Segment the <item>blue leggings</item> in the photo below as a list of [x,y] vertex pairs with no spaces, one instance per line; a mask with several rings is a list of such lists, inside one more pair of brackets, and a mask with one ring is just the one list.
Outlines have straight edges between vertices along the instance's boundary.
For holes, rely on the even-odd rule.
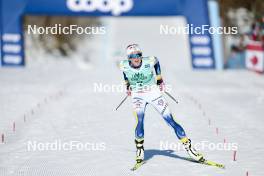
[[[161,96],[151,101],[151,106],[152,104],[155,108],[162,116],[169,126],[170,126],[174,129],[176,136],[180,139],[185,138],[186,136],[185,132],[181,125],[174,120],[172,115],[168,107],[168,105],[163,96]],[[136,118],[137,121],[135,131],[135,137],[136,139],[140,139],[144,138],[144,121],[145,109],[147,105],[149,103],[140,98],[136,97],[134,97],[132,102],[134,106],[134,114]]]

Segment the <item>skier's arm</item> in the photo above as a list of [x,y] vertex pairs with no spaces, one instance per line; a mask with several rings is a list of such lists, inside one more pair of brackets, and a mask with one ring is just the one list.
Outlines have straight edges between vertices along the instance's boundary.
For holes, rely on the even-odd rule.
[[125,73],[123,71],[123,75],[125,83],[127,90],[131,89],[130,88],[130,84],[127,77]]
[[157,85],[159,85],[163,83],[163,79],[162,79],[160,66],[159,62],[157,58],[155,58],[155,62],[154,67],[156,75]]

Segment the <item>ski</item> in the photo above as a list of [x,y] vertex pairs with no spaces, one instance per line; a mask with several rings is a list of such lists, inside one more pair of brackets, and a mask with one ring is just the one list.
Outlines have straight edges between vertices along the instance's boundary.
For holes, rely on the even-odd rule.
[[141,161],[143,162],[137,163],[135,164],[133,168],[131,168],[131,171],[134,171],[141,167],[142,165],[146,163],[146,161]]
[[194,162],[201,164],[202,164],[215,167],[223,169],[225,169],[225,165],[219,163],[209,160],[204,159],[200,161],[197,161],[191,158],[190,158],[187,160]]
[[217,163],[213,161],[207,160],[203,160],[205,161],[198,162],[206,165],[212,166],[223,169],[225,169],[225,165],[218,163]]

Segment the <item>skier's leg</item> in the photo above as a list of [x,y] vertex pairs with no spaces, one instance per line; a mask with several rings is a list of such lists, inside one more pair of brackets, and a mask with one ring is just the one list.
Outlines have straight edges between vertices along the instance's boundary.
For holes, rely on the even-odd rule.
[[144,100],[138,97],[133,97],[132,101],[133,105],[133,113],[136,119],[135,136],[136,139],[139,140],[139,141],[144,139],[144,119],[146,103]]
[[151,101],[151,103],[155,108],[162,116],[169,126],[171,126],[174,130],[176,135],[180,140],[184,138],[186,138],[186,134],[182,126],[178,123],[175,120],[169,109],[168,104],[163,96],[161,94],[155,98]]
[[137,97],[133,97],[132,101],[133,105],[133,112],[136,119],[135,136],[135,142],[137,150],[136,155],[136,161],[139,163],[143,161],[144,159],[144,145],[143,147],[144,139],[144,122],[145,108],[147,104],[142,98]]
[[187,138],[186,134],[184,130],[180,124],[176,122],[168,107],[168,104],[165,99],[161,94],[160,96],[158,96],[151,101],[151,103],[158,111],[169,125],[173,128],[175,132],[177,137],[180,139],[184,146],[189,156],[195,160],[199,161],[203,160],[203,156],[194,149],[191,144],[191,140]]

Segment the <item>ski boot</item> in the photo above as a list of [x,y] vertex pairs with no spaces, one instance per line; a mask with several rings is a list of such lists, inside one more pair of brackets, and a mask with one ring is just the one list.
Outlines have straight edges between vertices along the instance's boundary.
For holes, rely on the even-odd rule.
[[184,138],[182,138],[181,141],[183,144],[185,149],[189,155],[192,159],[198,162],[203,162],[205,160],[202,154],[197,152],[192,146],[191,144],[191,140],[186,137]]
[[139,140],[141,139],[136,139],[135,141],[137,150],[136,153],[136,163],[132,169],[130,170],[134,171],[141,167],[145,162],[144,159],[144,149],[143,145],[144,141],[143,139]]
[[136,147],[137,148],[136,155],[136,162],[139,163],[143,162],[144,158],[144,147],[143,146],[144,140],[135,139]]

